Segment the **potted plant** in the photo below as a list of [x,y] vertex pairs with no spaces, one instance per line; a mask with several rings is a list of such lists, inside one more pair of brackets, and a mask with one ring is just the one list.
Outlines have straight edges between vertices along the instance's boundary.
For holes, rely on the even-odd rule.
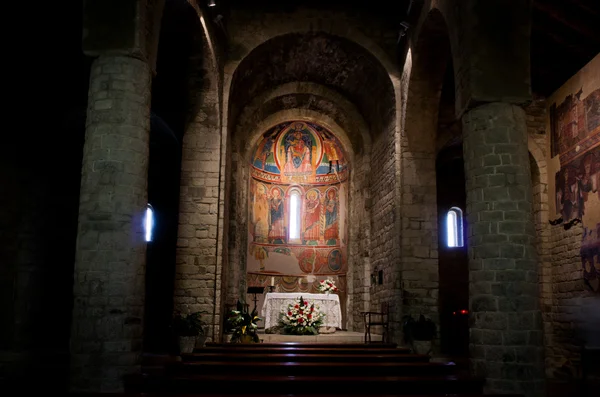
[[230,343],[259,343],[260,341],[257,332],[258,327],[256,322],[262,320],[257,315],[256,307],[249,314],[248,307],[238,300],[236,307],[236,309],[230,311],[228,314],[225,327],[227,331],[232,333]]
[[431,354],[433,341],[436,337],[437,333],[437,327],[435,323],[421,314],[418,320],[416,320],[410,315],[403,316],[402,323],[402,327],[404,336],[404,340],[406,344],[410,345],[415,352],[421,354]]
[[202,314],[208,312],[194,312],[186,315],[181,313],[174,313],[172,324],[172,329],[179,339],[179,343],[180,353],[192,353],[197,343],[199,336],[204,336],[206,323],[201,318]]

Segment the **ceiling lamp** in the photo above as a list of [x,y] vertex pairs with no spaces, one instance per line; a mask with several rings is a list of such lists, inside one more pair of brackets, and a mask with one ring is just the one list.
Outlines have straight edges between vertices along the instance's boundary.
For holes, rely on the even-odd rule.
[[208,2],[208,6],[211,7],[215,7],[216,5],[215,1],[213,0],[209,0]]

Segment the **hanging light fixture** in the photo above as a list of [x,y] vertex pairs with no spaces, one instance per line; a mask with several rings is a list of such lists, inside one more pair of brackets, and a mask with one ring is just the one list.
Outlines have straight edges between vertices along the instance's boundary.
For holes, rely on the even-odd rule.
[[215,1],[213,0],[209,0],[208,2],[208,6],[211,7],[215,7],[216,5]]

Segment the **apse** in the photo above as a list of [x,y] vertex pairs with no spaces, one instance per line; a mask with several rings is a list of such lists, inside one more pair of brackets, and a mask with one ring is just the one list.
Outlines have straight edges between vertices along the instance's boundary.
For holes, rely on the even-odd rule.
[[348,185],[350,169],[347,153],[337,137],[327,129],[317,124],[303,121],[289,121],[279,124],[264,132],[251,157],[248,202],[248,223],[247,286],[273,286],[277,292],[316,292],[320,279],[329,278],[335,279],[342,295],[346,289],[348,227],[347,223]]

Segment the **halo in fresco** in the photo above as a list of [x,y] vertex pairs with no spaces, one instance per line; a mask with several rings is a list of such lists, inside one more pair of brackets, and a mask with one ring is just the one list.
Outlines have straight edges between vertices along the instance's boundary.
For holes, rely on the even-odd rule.
[[266,182],[284,184],[303,183],[320,184],[325,185],[345,181],[348,177],[349,170],[347,157],[339,140],[328,130],[315,124],[299,121],[292,121],[275,126],[265,133],[258,145],[252,160],[252,177]]

